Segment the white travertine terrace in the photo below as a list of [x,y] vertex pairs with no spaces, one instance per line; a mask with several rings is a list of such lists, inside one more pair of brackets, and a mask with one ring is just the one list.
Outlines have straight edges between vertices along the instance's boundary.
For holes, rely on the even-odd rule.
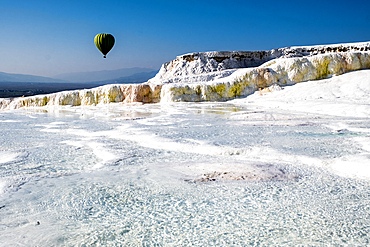
[[246,96],[258,90],[277,84],[281,86],[312,80],[322,79],[341,74],[351,71],[370,68],[370,52],[348,52],[344,53],[334,53],[322,54],[309,57],[281,58],[272,60],[255,68],[248,68],[228,70],[217,72],[213,72],[202,75],[195,75],[181,78],[183,82],[166,83],[162,86],[161,95],[161,102],[194,101],[224,101],[235,97]]
[[113,84],[90,89],[68,91],[51,94],[0,100],[0,109],[14,109],[24,107],[34,107],[56,105],[69,105],[73,106],[103,104],[114,102],[128,103],[133,102],[151,103],[164,102],[173,102],[224,101],[234,98],[248,95],[260,89],[266,88],[275,84],[282,86],[307,81],[327,78],[351,71],[363,69],[370,69],[370,42],[344,44],[296,47],[290,47],[275,49],[268,51],[247,51],[209,52],[185,54],[168,63],[163,64],[158,74],[147,82],[142,84]]

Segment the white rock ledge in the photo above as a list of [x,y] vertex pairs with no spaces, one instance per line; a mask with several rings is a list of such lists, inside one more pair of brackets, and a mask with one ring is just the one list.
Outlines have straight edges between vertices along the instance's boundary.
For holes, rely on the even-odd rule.
[[151,103],[155,103],[159,102],[160,96],[161,85],[137,84],[112,84],[90,89],[67,91],[44,95],[39,95],[27,97],[22,97],[11,99],[0,99],[0,110],[7,110],[25,107],[35,107],[59,105],[68,105],[73,106],[88,105],[105,104],[113,102],[118,102],[129,103],[134,102]]
[[[164,84],[161,91],[161,102],[196,101],[224,101],[232,98],[249,95],[256,91],[270,86],[276,84],[281,86],[290,85],[301,82],[312,80],[322,79],[341,74],[351,71],[370,68],[370,52],[347,52],[343,53],[334,53],[322,54],[309,57],[281,58],[272,60],[256,68],[247,68],[228,71],[212,72],[206,75],[196,75],[179,78],[176,80],[182,82],[168,83]],[[222,76],[227,72],[228,76]]]
[[194,53],[191,53],[179,56],[173,61],[163,64],[157,75],[149,81],[162,83],[169,82],[178,82],[177,79],[183,77],[221,71],[231,69],[258,67],[265,63],[274,59],[281,58],[301,57],[314,56],[321,54],[347,52],[370,51],[370,42],[363,42],[359,43],[338,44],[330,45],[307,46],[295,47],[288,47],[270,50],[271,51],[221,51]]

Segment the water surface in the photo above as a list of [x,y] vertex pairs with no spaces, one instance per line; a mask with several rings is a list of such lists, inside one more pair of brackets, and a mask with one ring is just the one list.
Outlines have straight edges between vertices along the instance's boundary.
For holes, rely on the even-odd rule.
[[[185,246],[239,246],[243,245],[288,246],[368,245],[370,240],[370,183],[355,166],[349,175],[341,167],[355,157],[368,157],[369,152],[365,147],[369,141],[370,124],[367,119],[270,111],[224,103],[177,103],[173,105],[150,104],[146,105],[132,105],[112,104],[103,106],[43,108],[0,112],[0,241],[2,246]],[[257,166],[273,172],[281,170],[286,176],[274,179],[257,179],[198,182],[204,167],[222,167],[226,170],[235,165],[248,167]]]

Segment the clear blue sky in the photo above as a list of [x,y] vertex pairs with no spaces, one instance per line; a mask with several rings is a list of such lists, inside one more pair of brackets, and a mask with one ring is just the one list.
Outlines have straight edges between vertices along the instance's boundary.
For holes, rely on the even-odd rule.
[[[250,1],[229,0],[225,1],[211,0],[170,0],[117,1],[109,0],[0,0],[0,72],[51,76],[62,73],[140,67],[159,69],[160,65],[184,53],[217,50],[262,50],[290,46],[370,41],[370,0],[357,1],[326,0],[316,1]],[[93,41],[95,35],[102,32],[111,33],[117,38],[115,46],[105,60],[96,48]]]

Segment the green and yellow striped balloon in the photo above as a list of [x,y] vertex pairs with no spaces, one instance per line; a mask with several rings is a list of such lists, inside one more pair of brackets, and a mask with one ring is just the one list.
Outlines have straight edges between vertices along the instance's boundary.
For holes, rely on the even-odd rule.
[[96,35],[94,41],[96,46],[101,52],[104,56],[104,58],[106,58],[106,54],[113,48],[115,41],[113,35],[105,33],[101,33]]

